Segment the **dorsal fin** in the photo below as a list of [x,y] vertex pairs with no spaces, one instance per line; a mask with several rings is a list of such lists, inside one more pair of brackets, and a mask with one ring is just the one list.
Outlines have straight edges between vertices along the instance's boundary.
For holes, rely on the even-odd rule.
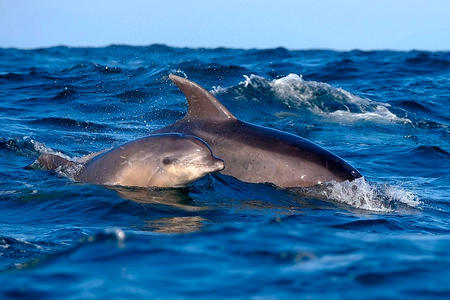
[[185,118],[192,119],[200,119],[231,120],[236,119],[231,112],[229,112],[225,106],[216,99],[213,95],[196,83],[187,79],[171,74],[168,76],[173,82],[184,94],[188,101],[188,112]]

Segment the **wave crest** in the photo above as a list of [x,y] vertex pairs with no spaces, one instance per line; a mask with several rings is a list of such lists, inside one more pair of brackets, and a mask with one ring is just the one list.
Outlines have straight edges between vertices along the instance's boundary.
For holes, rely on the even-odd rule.
[[263,77],[252,74],[250,76],[244,75],[245,80],[236,86],[228,88],[215,87],[212,93],[231,93],[236,99],[243,99],[258,100],[262,98],[273,97],[291,108],[302,109],[306,109],[317,115],[333,120],[348,122],[358,121],[362,120],[379,122],[412,123],[408,118],[400,118],[389,110],[390,105],[386,103],[381,103],[357,96],[341,88],[337,88],[323,82],[309,81],[304,80],[301,75],[291,73],[284,77],[272,80],[268,80]]

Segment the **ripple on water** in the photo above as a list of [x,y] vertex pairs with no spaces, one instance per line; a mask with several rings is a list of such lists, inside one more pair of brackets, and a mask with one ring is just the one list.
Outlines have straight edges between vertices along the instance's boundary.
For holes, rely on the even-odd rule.
[[83,121],[75,120],[67,118],[51,117],[42,118],[30,121],[29,123],[33,125],[37,125],[45,127],[58,127],[68,129],[84,129],[90,131],[96,131],[103,132],[109,130],[110,126],[102,124],[87,121]]

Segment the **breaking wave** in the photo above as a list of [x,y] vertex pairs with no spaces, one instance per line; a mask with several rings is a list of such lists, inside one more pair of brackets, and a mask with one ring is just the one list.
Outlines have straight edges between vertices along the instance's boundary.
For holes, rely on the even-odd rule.
[[236,86],[226,88],[218,87],[214,87],[213,93],[217,94],[224,93],[229,93],[234,97],[241,100],[252,100],[257,101],[272,97],[283,103],[290,108],[304,110],[308,110],[315,114],[326,118],[331,121],[336,120],[340,122],[370,121],[388,123],[402,123],[406,124],[411,123],[411,120],[399,117],[389,110],[390,105],[386,103],[382,103],[357,96],[341,88],[337,88],[323,82],[309,81],[303,79],[301,75],[292,74],[273,80],[268,80],[263,77],[252,74],[250,76],[244,75],[245,80],[241,82]]

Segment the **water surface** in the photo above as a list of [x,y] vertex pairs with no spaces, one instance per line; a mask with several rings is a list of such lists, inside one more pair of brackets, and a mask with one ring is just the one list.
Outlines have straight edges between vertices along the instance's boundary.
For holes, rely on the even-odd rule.
[[[281,48],[261,50],[172,48],[160,45],[146,47],[113,46],[102,48],[74,48],[58,47],[32,50],[0,49],[0,283],[0,296],[8,298],[116,297],[131,298],[173,297],[214,298],[283,297],[450,298],[449,276],[450,148],[449,130],[450,116],[450,52],[334,51],[292,51]],[[318,196],[294,193],[266,184],[249,184],[218,174],[208,176],[184,189],[144,190],[125,188],[109,189],[99,186],[78,183],[49,172],[23,169],[42,152],[55,152],[75,158],[144,136],[183,117],[187,107],[184,97],[167,77],[171,73],[185,76],[211,90],[239,119],[300,135],[339,155],[364,174],[367,181],[330,185]]]

